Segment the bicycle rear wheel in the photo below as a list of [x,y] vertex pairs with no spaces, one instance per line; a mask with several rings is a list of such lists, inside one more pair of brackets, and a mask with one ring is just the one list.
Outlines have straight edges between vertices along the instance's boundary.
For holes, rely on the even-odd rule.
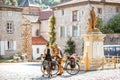
[[57,74],[59,71],[57,63],[56,65],[53,66],[52,64],[52,75],[57,75]]
[[71,75],[74,75],[79,73],[80,69],[80,67],[78,63],[76,62],[75,61],[75,66],[73,67],[71,67],[71,62],[69,62],[68,64],[67,62],[66,68],[66,72]]

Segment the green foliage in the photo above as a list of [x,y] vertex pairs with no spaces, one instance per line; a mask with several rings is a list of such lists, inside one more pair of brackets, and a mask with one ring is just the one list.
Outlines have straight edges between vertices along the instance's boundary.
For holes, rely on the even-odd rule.
[[49,41],[49,42],[52,46],[54,42],[55,43],[56,38],[55,25],[55,16],[53,14],[49,19],[50,24],[49,25],[50,28],[49,33],[50,36]]
[[113,33],[120,33],[120,14],[119,14],[114,17],[109,21],[107,26],[112,30],[113,30]]
[[116,33],[120,33],[120,14],[117,15],[111,19],[109,21],[107,25],[103,25],[103,22],[101,18],[98,18],[96,27],[99,28],[102,33],[107,34]]
[[103,19],[99,18],[98,17],[96,27],[99,28],[100,31],[104,34],[114,33],[113,32],[113,30],[109,27],[104,25],[102,20]]
[[18,0],[6,0],[6,4],[9,5],[13,4],[11,3],[14,2],[15,2],[17,7],[18,3]]
[[74,52],[75,54],[75,49],[76,45],[75,47],[75,42],[73,41],[71,37],[70,36],[69,40],[68,40],[66,45],[68,46],[65,46],[65,52],[70,54],[71,56]]

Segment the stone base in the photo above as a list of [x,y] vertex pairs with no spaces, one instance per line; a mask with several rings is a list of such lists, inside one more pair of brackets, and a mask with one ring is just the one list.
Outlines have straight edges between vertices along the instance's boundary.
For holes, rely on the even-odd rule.
[[88,53],[88,57],[91,58],[96,58],[96,59],[100,58],[101,59],[104,55],[104,49],[103,51],[104,44],[103,43],[105,35],[99,32],[92,32],[92,33],[84,35],[84,55],[85,57],[87,52]]

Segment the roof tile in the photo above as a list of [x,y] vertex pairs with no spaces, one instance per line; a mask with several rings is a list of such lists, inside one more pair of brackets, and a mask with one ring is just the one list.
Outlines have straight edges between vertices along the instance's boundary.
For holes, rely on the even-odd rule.
[[43,45],[47,43],[47,39],[46,41],[42,36],[38,37],[32,37],[32,45]]
[[53,11],[49,11],[51,10],[47,11],[42,11],[40,12],[40,16],[39,20],[41,21],[44,20],[48,20],[51,15],[53,15]]

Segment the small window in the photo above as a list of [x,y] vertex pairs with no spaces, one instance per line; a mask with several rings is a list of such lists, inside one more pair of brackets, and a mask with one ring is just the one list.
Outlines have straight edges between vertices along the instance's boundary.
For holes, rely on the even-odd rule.
[[39,29],[37,29],[36,32],[36,36],[39,36]]
[[65,27],[60,27],[60,37],[65,37]]
[[13,50],[13,45],[14,47],[13,40],[9,40],[7,43],[8,50]]
[[12,34],[13,32],[13,27],[14,29],[13,22],[14,21],[8,21],[7,24],[7,32],[8,34]]
[[62,15],[64,15],[64,9],[61,10]]
[[78,26],[72,26],[72,36],[74,37],[78,36],[78,29],[79,31]]
[[39,48],[37,48],[37,54],[39,54]]
[[102,14],[102,8],[98,8],[98,13],[101,14]]
[[8,11],[8,15],[9,17],[12,16],[12,11]]
[[73,21],[77,21],[77,10],[72,12],[72,17]]
[[120,12],[120,7],[116,7],[116,12]]

